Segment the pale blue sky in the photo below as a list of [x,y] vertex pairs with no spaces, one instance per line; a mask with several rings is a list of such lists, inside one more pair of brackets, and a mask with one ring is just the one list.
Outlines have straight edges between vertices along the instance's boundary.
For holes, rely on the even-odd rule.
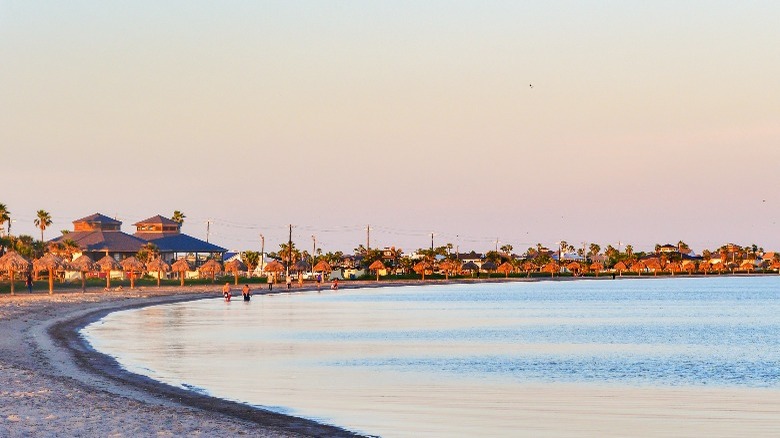
[[307,249],[315,233],[324,250],[350,250],[365,240],[365,224],[375,226],[371,245],[396,245],[408,250],[429,245],[432,230],[438,243],[459,242],[462,249],[488,250],[496,238],[519,249],[566,240],[570,242],[629,243],[640,249],[684,239],[697,251],[731,241],[780,249],[780,199],[777,173],[780,154],[780,8],[779,2],[581,2],[363,2],[196,2],[0,1],[0,199],[14,214],[14,231],[36,235],[32,222],[38,209],[47,209],[55,219],[49,239],[75,219],[98,211],[124,220],[126,232],[134,221],[180,209],[188,215],[185,232],[204,238],[207,219],[213,219],[211,240],[237,250],[257,247],[261,232],[272,249],[284,239],[285,224],[295,223],[294,239]]

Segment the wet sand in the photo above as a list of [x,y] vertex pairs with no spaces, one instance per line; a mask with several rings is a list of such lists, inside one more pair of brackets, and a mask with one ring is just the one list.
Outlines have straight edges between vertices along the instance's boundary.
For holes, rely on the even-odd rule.
[[[0,296],[0,436],[291,436],[353,436],[348,431],[306,420],[260,410],[178,389],[120,370],[112,359],[90,350],[75,332],[81,327],[112,311],[155,304],[218,296],[219,285],[187,288],[167,288],[112,292],[97,290],[82,294],[76,290],[59,292],[52,296],[43,293]],[[780,433],[780,391],[772,389],[723,389],[587,387],[573,385],[529,384],[524,393],[518,395],[511,408],[526,426],[515,431],[521,436],[776,436]],[[421,284],[417,281],[400,283],[347,283],[342,288]],[[283,285],[276,285],[274,292],[286,292]]]

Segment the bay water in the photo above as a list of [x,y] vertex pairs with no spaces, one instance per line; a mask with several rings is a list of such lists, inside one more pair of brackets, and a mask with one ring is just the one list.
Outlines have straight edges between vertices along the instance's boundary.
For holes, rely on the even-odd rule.
[[[710,402],[703,418],[726,409],[741,394],[774,403],[757,409],[753,401],[745,402],[740,415],[750,420],[760,408],[767,415],[758,431],[772,428],[780,392],[780,277],[724,277],[693,278],[634,279],[458,284],[257,295],[249,302],[209,299],[116,312],[85,328],[82,333],[95,349],[113,357],[127,370],[197,392],[340,426],[364,434],[386,436],[517,436],[520,430],[532,435],[585,435],[594,418],[610,414],[615,425],[634,414],[627,406],[636,403],[636,413],[657,412],[671,417],[682,404],[691,412]],[[591,428],[593,436],[609,430],[624,435],[630,430]],[[704,430],[694,424],[689,430],[694,435]],[[649,415],[644,424],[654,424],[656,417]]]

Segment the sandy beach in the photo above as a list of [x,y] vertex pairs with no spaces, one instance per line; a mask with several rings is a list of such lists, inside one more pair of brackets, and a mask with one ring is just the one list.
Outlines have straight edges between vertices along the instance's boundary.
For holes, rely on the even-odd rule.
[[85,349],[74,331],[84,324],[114,310],[145,305],[216,296],[218,287],[205,286],[182,289],[172,288],[106,292],[95,290],[83,294],[75,290],[48,295],[44,293],[20,294],[0,297],[0,436],[240,436],[352,436],[343,430],[288,416],[258,410],[176,389],[122,372],[108,358]]
[[[186,288],[155,288],[105,292],[97,289],[83,294],[76,290],[59,292],[51,296],[41,293],[0,297],[0,436],[351,436],[347,431],[306,420],[264,411],[174,388],[123,371],[109,358],[89,350],[75,333],[78,328],[115,310],[154,304],[219,296],[217,285]],[[534,384],[516,398],[516,415],[527,420],[527,427],[517,432],[522,435],[553,436],[775,436],[780,432],[780,391],[768,389],[722,389],[585,387],[573,385]],[[378,286],[382,284],[367,282],[343,284],[346,288]]]

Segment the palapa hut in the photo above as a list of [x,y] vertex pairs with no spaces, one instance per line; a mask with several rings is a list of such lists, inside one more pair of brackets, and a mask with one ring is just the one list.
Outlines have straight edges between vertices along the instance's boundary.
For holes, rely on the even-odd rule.
[[566,269],[570,272],[575,276],[579,275],[582,271],[582,266],[579,262],[573,261],[566,265]]
[[332,268],[328,262],[324,260],[322,260],[316,264],[313,269],[314,272],[327,273],[325,272],[330,273],[332,270]]
[[413,269],[417,274],[421,275],[421,280],[425,281],[424,280],[426,271],[431,269],[431,264],[424,260],[419,262],[413,266]]
[[224,267],[226,272],[233,272],[234,276],[235,285],[238,285],[238,280],[239,272],[248,270],[246,266],[241,260],[235,259],[225,263]]
[[[460,271],[461,267],[459,263],[455,260],[443,260],[439,265],[440,270],[445,273],[445,280],[448,280],[450,275],[454,275]],[[476,265],[473,266],[476,268]]]
[[558,264],[554,261],[550,261],[550,262],[543,266],[541,270],[543,271],[541,272],[547,272],[551,273],[551,277],[554,277],[555,273],[559,272],[560,268]]
[[92,261],[90,257],[85,254],[83,254],[77,258],[70,263],[70,269],[74,270],[80,273],[82,285],[82,292],[86,292],[86,274],[92,272],[97,271],[100,269],[98,265]]
[[57,271],[62,270],[67,266],[67,263],[61,258],[51,253],[48,253],[33,262],[34,270],[38,272],[45,269],[48,273],[49,294],[53,294],[54,277]]
[[658,272],[663,270],[662,266],[660,261],[656,259],[648,259],[645,263],[646,268],[650,271],[656,276],[657,276]]
[[100,271],[106,273],[106,289],[110,288],[110,283],[111,271],[116,270],[121,270],[122,268],[116,260],[108,255],[107,255],[102,258],[95,263],[100,267]]
[[222,267],[220,263],[214,259],[209,259],[206,263],[199,267],[198,270],[201,274],[205,273],[209,275],[213,284],[215,280],[216,273],[222,272]]
[[180,286],[183,287],[184,285],[184,281],[186,276],[186,272],[192,270],[192,268],[188,261],[184,258],[180,258],[171,265],[172,270],[178,273],[180,281]]
[[303,260],[299,260],[293,265],[293,269],[297,274],[298,282],[301,287],[303,284],[303,272],[309,271],[310,266],[307,262]]
[[537,268],[536,263],[535,265],[532,261],[528,260],[523,263],[522,266],[523,271],[526,272],[527,276],[530,277],[531,272],[535,271]]
[[621,277],[623,272],[628,270],[628,269],[627,265],[622,261],[618,261],[614,266],[613,268]]
[[589,267],[592,272],[596,272],[595,273],[598,278],[600,271],[601,273],[604,269],[604,265],[600,263],[596,262],[594,262]]
[[491,273],[496,271],[497,267],[497,266],[494,262],[488,261],[484,263],[483,262],[481,269],[487,272],[489,279]]
[[283,264],[276,260],[274,260],[264,266],[264,271],[270,273],[268,277],[268,283],[273,283],[276,275],[282,272],[285,272],[285,268]]
[[682,271],[682,267],[680,263],[678,262],[671,262],[667,265],[666,270],[669,271],[673,277],[676,273],[680,273]]
[[780,261],[775,261],[770,264],[769,269],[773,270],[777,270],[779,274],[780,272]]
[[376,280],[378,283],[380,275],[380,270],[384,270],[386,269],[385,265],[380,261],[382,260],[376,260],[369,266],[369,270],[371,270],[375,271],[376,275]]
[[501,273],[505,273],[505,278],[508,278],[508,274],[514,271],[514,267],[511,263],[507,262],[505,262],[498,266],[497,271]]
[[642,261],[640,260],[635,262],[631,265],[630,269],[632,272],[636,272],[639,276],[641,276],[642,272],[646,270],[647,268],[646,264]]
[[129,273],[130,281],[130,288],[133,289],[134,285],[135,273],[143,273],[145,268],[144,264],[137,259],[133,255],[121,261],[120,264],[125,272]]
[[162,273],[167,272],[171,270],[171,266],[160,257],[158,257],[146,263],[146,268],[147,272],[157,272],[157,286],[160,287]]
[[473,278],[474,273],[479,271],[479,266],[474,263],[474,262],[470,261],[462,265],[461,270],[462,271],[467,271],[471,273]]
[[10,290],[11,295],[14,295],[14,284],[15,274],[21,272],[27,272],[30,268],[30,262],[25,258],[17,253],[16,251],[10,250],[0,258],[0,271],[4,271],[9,272]]

